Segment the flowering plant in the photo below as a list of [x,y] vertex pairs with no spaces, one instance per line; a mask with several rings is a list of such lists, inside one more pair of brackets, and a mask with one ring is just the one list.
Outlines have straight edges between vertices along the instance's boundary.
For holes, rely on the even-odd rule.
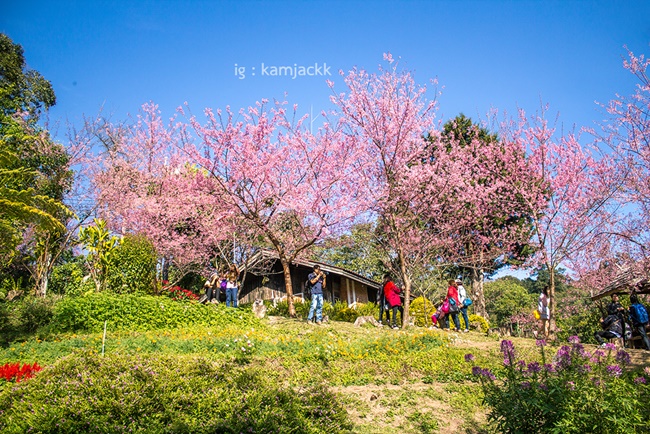
[[166,295],[175,300],[199,300],[200,297],[198,295],[187,289],[182,288],[179,286],[173,286],[169,287],[162,287]]
[[[551,361],[547,360],[544,340],[536,341],[541,353],[541,362],[519,359],[513,343],[507,340],[501,342],[504,369],[499,378],[488,369],[474,366],[472,372],[479,378],[484,394],[484,400],[489,408],[488,417],[496,426],[498,432],[508,433],[523,432],[576,432],[608,433],[615,432],[646,432],[650,412],[645,404],[650,396],[647,383],[650,376],[650,369],[637,373],[629,369],[630,357],[626,351],[609,344],[592,352],[587,351],[577,336],[569,338],[569,345],[561,346]],[[466,357],[466,361],[472,362],[474,358]]]
[[20,382],[21,380],[31,378],[34,374],[42,369],[36,362],[32,365],[28,364],[23,364],[21,368],[20,363],[8,363],[0,367],[0,378],[1,378],[7,381],[11,381]]

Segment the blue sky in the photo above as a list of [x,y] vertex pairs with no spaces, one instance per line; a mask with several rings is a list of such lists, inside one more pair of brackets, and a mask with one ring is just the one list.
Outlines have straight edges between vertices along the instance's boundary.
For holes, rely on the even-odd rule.
[[[314,114],[329,106],[326,78],[334,79],[338,89],[343,90],[337,71],[359,66],[375,72],[385,51],[401,58],[401,66],[413,71],[417,82],[424,84],[437,77],[441,91],[439,117],[449,119],[461,112],[475,119],[484,118],[490,107],[514,113],[518,106],[530,112],[549,102],[551,113],[559,115],[564,127],[591,125],[604,117],[594,101],[606,102],[617,93],[632,93],[635,79],[620,66],[625,44],[636,53],[650,54],[650,1],[331,1],[327,2],[267,1],[21,1],[5,3],[0,21],[0,30],[24,47],[27,63],[52,82],[59,102],[50,112],[51,127],[60,126],[58,136],[62,142],[65,122],[79,123],[82,115],[96,115],[101,107],[115,120],[125,120],[149,100],[158,104],[165,115],[172,115],[176,107],[187,101],[195,114],[207,107],[246,107],[263,98],[284,99],[299,104],[300,113],[308,113],[313,105]],[[327,65],[333,76],[274,77],[262,74],[262,66]],[[247,68],[243,80],[235,72],[235,65]]]
[[[0,16],[0,30],[24,47],[27,62],[53,83],[58,103],[50,112],[50,127],[60,141],[65,142],[66,123],[79,124],[83,115],[94,116],[101,109],[115,121],[126,120],[148,101],[157,103],[165,116],[171,116],[177,107],[187,101],[195,114],[206,108],[246,107],[263,98],[288,100],[299,105],[300,114],[329,108],[329,90],[324,79],[335,80],[337,90],[343,90],[338,71],[358,66],[375,72],[384,52],[392,52],[422,85],[437,77],[441,91],[439,117],[446,121],[461,112],[475,120],[484,119],[491,107],[514,114],[518,107],[532,113],[548,102],[551,116],[558,114],[562,129],[593,125],[605,117],[595,102],[608,102],[616,93],[629,94],[634,90],[635,79],[621,67],[626,45],[637,54],[650,54],[650,1],[373,1],[152,1],[50,1],[10,0]],[[283,77],[262,75],[262,66],[327,65],[332,76]],[[246,68],[243,80],[235,71],[235,65]]]

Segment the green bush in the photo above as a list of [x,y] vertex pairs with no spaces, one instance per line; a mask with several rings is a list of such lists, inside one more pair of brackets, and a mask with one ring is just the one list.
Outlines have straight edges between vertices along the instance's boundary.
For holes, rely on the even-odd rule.
[[[482,333],[487,333],[489,329],[489,324],[487,320],[483,317],[479,315],[475,314],[469,314],[468,317],[470,324],[471,328],[475,328],[479,331],[484,332]],[[464,319],[461,314],[459,316],[461,321],[461,325],[465,324],[464,323]]]
[[631,357],[623,350],[617,350],[612,343],[605,349],[597,349],[590,353],[579,342],[578,337],[572,337],[572,346],[562,346],[553,359],[553,363],[547,363],[543,341],[539,341],[541,352],[541,363],[520,360],[511,341],[502,341],[501,348],[504,358],[504,378],[500,382],[491,371],[474,366],[473,373],[480,379],[486,402],[489,408],[488,418],[500,433],[647,433],[650,427],[650,410],[647,405],[650,394],[650,369],[641,374],[626,369]]
[[432,324],[431,320],[431,316],[435,313],[436,310],[432,303],[427,299],[421,296],[416,298],[411,302],[409,312],[410,316],[414,319],[414,324],[417,326],[424,327],[428,326]]
[[189,301],[176,301],[168,298],[144,295],[118,295],[109,292],[93,293],[84,296],[64,298],[55,305],[52,326],[57,330],[64,332],[89,331],[101,331],[106,320],[111,330],[150,330],[174,328],[192,325],[219,326],[234,324],[245,326],[258,324],[259,320],[250,311],[228,308],[224,304],[215,305],[211,304],[205,305]]
[[83,279],[86,274],[83,263],[76,261],[71,261],[60,265],[56,265],[53,269],[51,273],[48,285],[49,292],[60,295],[79,295],[91,290],[94,290],[95,286],[92,279]]
[[359,312],[355,309],[348,306],[346,302],[338,300],[332,306],[332,311],[330,315],[330,319],[338,321],[350,322],[354,322],[359,316]]
[[372,302],[367,303],[357,303],[356,309],[358,313],[358,316],[372,316],[378,319],[379,313],[379,308],[377,304]]
[[234,364],[218,364],[202,358],[182,358],[171,356],[146,356],[109,355],[102,357],[86,351],[63,359],[25,382],[2,387],[0,394],[0,429],[3,433],[46,432],[82,432],[113,433],[118,432],[167,433],[337,433],[350,432],[351,426],[344,407],[333,393],[322,387],[293,389],[267,379],[263,372]]
[[53,315],[53,309],[55,302],[54,297],[41,297],[27,296],[11,302],[0,302],[0,342],[4,343],[12,341],[28,335],[32,334],[39,329],[49,325]]
[[154,293],[156,289],[155,284],[155,275],[157,259],[157,254],[153,245],[144,235],[126,235],[112,253],[108,270],[106,284],[106,288],[116,293]]

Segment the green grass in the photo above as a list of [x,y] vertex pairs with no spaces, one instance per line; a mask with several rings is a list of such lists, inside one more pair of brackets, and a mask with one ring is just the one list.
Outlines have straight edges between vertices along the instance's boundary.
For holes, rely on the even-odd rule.
[[[38,363],[45,368],[39,376],[62,369],[62,365],[99,363],[103,360],[118,360],[121,366],[135,365],[146,359],[156,366],[202,363],[238,372],[251,372],[261,376],[263,384],[273,385],[290,394],[310,388],[324,388],[333,392],[343,408],[354,433],[384,432],[388,425],[405,433],[452,432],[487,432],[480,391],[471,374],[472,365],[464,362],[464,355],[471,351],[481,365],[499,365],[498,342],[477,333],[458,335],[418,327],[399,331],[365,327],[357,328],[347,322],[334,322],[319,327],[297,320],[275,317],[262,320],[253,325],[247,323],[218,326],[193,325],[186,327],[144,331],[107,330],[104,352],[102,357],[102,333],[77,333],[55,334],[43,339],[32,339],[14,343],[0,350],[0,364],[11,362]],[[469,337],[485,348],[481,351],[473,348]],[[101,379],[109,388],[116,386],[111,379]],[[163,415],[170,420],[179,416],[167,413]],[[142,423],[131,426],[142,430]],[[30,387],[31,379],[21,387]]]

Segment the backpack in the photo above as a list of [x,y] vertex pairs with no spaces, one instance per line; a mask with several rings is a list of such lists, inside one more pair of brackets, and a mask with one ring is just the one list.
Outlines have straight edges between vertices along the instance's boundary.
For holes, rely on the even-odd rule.
[[648,313],[646,309],[643,305],[639,303],[635,303],[630,306],[630,311],[632,319],[635,324],[641,324],[639,325],[647,324],[649,321]]
[[311,297],[311,293],[312,287],[313,285],[308,277],[306,280],[304,288],[304,293],[306,293],[302,295],[305,297]]

